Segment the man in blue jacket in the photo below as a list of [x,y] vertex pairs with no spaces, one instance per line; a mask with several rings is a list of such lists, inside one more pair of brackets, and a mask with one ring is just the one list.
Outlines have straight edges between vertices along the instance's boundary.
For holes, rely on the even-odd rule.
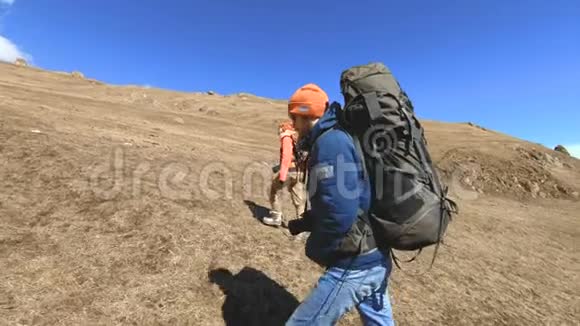
[[387,284],[391,269],[390,257],[377,249],[370,228],[361,217],[370,207],[370,187],[354,144],[350,136],[337,125],[337,113],[335,107],[328,107],[328,97],[317,85],[309,84],[299,89],[289,100],[289,112],[306,150],[310,153],[307,164],[308,176],[308,193],[310,201],[310,208],[301,219],[292,221],[288,225],[290,232],[295,235],[305,232],[311,232],[306,244],[306,255],[320,265],[326,267],[326,271],[310,294],[291,316],[286,325],[334,325],[340,317],[353,308],[357,309],[366,325],[394,325],[389,297],[387,293]]

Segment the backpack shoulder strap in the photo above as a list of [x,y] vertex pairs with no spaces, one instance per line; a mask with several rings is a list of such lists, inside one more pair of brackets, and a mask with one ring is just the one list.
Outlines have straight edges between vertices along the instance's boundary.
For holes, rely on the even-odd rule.
[[339,125],[336,128],[342,131],[351,139],[353,143],[358,156],[360,160],[362,165],[363,173],[365,180],[369,177],[364,154],[361,143],[360,139],[361,138],[356,135],[354,135]]
[[354,145],[361,162],[364,178],[366,181],[369,177],[364,154],[359,137],[350,135],[353,140]]
[[362,98],[363,97],[368,110],[370,121],[375,121],[381,117],[382,115],[381,109],[379,104],[378,99],[376,92],[368,92],[370,93],[366,93],[362,94]]

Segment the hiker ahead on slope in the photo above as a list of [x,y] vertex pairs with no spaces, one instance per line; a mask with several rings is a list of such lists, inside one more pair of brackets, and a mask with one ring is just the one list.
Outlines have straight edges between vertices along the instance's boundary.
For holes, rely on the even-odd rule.
[[280,161],[279,170],[275,174],[270,187],[270,201],[271,207],[270,216],[263,218],[263,223],[272,226],[278,226],[282,225],[283,220],[281,196],[284,188],[287,188],[291,195],[292,202],[295,209],[295,218],[298,218],[304,211],[305,202],[304,189],[302,180],[303,172],[298,167],[294,154],[298,136],[290,120],[279,125],[280,147]]
[[327,268],[314,289],[288,320],[287,325],[332,325],[349,310],[356,307],[366,325],[393,325],[391,306],[387,290],[387,283],[391,268],[391,258],[377,249],[368,226],[358,217],[363,212],[368,211],[370,204],[370,184],[366,178],[352,138],[337,126],[336,109],[328,106],[328,98],[321,88],[313,84],[308,84],[296,91],[289,101],[289,114],[294,121],[294,125],[310,154],[307,166],[310,208],[301,219],[292,221],[288,225],[291,233],[295,235],[305,232],[311,232],[306,244],[306,255],[315,262]]

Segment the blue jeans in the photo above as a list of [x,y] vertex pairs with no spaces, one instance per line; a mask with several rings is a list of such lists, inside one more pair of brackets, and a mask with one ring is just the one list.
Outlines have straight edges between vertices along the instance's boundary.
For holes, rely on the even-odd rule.
[[368,269],[355,270],[347,270],[339,268],[329,268],[319,281],[308,297],[296,310],[287,322],[285,326],[304,325],[334,325],[343,314],[356,307],[365,325],[376,325],[395,326],[392,311],[387,289],[388,279],[390,272],[390,264],[385,263]]

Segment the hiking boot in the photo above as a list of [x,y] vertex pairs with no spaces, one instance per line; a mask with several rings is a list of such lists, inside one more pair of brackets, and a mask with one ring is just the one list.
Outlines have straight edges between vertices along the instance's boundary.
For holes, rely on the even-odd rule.
[[269,217],[264,217],[262,220],[263,223],[270,226],[281,226],[282,224],[282,214],[281,212],[271,211]]

